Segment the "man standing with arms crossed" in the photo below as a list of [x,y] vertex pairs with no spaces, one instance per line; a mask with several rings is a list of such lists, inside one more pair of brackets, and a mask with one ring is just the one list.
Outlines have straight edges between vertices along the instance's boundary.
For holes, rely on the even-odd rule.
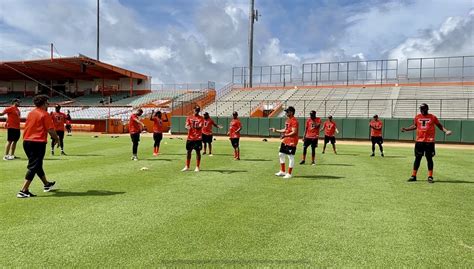
[[312,156],[312,165],[315,165],[315,150],[318,145],[319,131],[321,123],[321,119],[318,117],[316,117],[316,110],[315,112],[314,110],[310,112],[310,118],[307,119],[305,129],[305,134],[303,140],[304,144],[302,161],[300,163],[301,165],[305,164],[305,161],[308,147],[311,146],[312,153],[311,158]]
[[7,115],[6,127],[7,129],[7,142],[5,146],[5,154],[2,160],[11,160],[15,159],[15,154],[16,146],[21,134],[20,131],[20,111],[17,107],[21,104],[19,99],[14,99],[12,102],[12,106],[8,107],[4,111],[0,113],[0,116]]
[[[294,107],[290,106],[285,110],[287,118],[284,129],[278,130],[275,128],[270,128],[270,131],[274,132],[281,133],[282,142],[280,148],[279,154],[280,166],[281,166],[280,171],[275,174],[277,176],[283,176],[284,179],[288,179],[292,178],[292,173],[295,161],[294,159],[296,151],[296,147],[298,142],[298,120],[294,117],[295,111]],[[289,161],[289,166],[288,173],[285,172],[285,157],[288,157]]]
[[54,180],[50,183],[47,179],[43,167],[43,160],[46,152],[47,138],[48,132],[54,141],[58,141],[59,138],[55,132],[53,123],[51,118],[47,111],[48,105],[48,97],[44,95],[39,95],[34,97],[33,101],[36,107],[27,116],[23,138],[23,147],[28,159],[27,171],[22,189],[17,193],[17,198],[27,198],[36,196],[29,191],[29,187],[35,175],[39,177],[43,183],[44,187],[44,192],[49,192],[55,184]]
[[180,171],[184,172],[189,170],[192,152],[194,149],[196,152],[196,161],[197,165],[194,171],[199,173],[200,169],[201,158],[202,142],[202,129],[204,125],[204,118],[199,115],[200,111],[200,107],[195,105],[194,111],[194,115],[187,117],[185,127],[188,131],[188,135],[186,145],[187,154],[186,159],[186,166]]
[[382,132],[383,122],[379,120],[378,115],[373,115],[373,120],[369,123],[371,134],[372,150],[372,154],[369,156],[374,157],[375,155],[375,144],[378,144],[380,151],[382,157],[384,157],[383,146],[382,147],[383,141]]
[[412,174],[408,181],[409,182],[413,182],[417,180],[416,176],[423,156],[426,157],[428,168],[428,183],[434,183],[433,173],[434,165],[433,158],[435,155],[435,137],[436,131],[435,127],[437,127],[449,136],[453,133],[451,131],[443,127],[436,116],[428,113],[429,108],[427,104],[424,103],[420,105],[420,110],[421,114],[418,114],[414,119],[414,123],[407,128],[401,128],[402,133],[403,132],[416,130],[415,157]]

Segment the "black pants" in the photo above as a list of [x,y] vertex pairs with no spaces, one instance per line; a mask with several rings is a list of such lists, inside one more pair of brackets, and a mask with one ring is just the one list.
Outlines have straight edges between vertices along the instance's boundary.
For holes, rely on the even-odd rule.
[[376,143],[378,145],[381,152],[383,152],[383,145],[382,147],[383,141],[383,137],[377,137],[373,136],[371,137],[372,147],[372,152],[375,152],[375,147]]
[[132,142],[132,153],[135,157],[137,155],[139,142],[140,140],[140,133],[132,133],[134,134],[130,134]]
[[154,147],[158,147],[159,149],[161,141],[163,137],[163,134],[161,133],[154,133],[153,135],[154,143]]
[[[60,130],[56,131],[56,132],[59,138],[59,141],[58,142],[61,149],[62,151],[64,148],[64,133],[65,135],[64,131],[61,131]],[[55,145],[55,144],[51,143],[51,146],[53,150]]]
[[42,177],[45,175],[43,168],[43,160],[45,155],[46,149],[46,142],[41,142],[23,141],[23,147],[28,159],[27,174],[26,172],[25,179],[31,181],[32,181],[35,175]]

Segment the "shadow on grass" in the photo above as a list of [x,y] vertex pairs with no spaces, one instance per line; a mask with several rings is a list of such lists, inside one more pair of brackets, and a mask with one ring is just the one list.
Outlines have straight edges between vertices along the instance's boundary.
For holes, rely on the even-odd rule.
[[356,154],[344,153],[338,153],[334,155],[345,156],[360,156],[360,154]]
[[233,154],[224,154],[222,153],[218,154],[220,153],[214,154],[213,152],[213,155],[218,156],[233,156]]
[[45,161],[64,161],[69,159],[58,159],[48,158],[44,158]]
[[320,164],[322,163],[317,163],[316,166],[320,165],[323,166],[355,166],[352,164],[348,164],[340,163],[342,164],[336,163],[332,163],[326,164],[324,163]]
[[308,179],[311,180],[330,179],[341,179],[346,177],[335,176],[327,175],[314,175],[312,176],[294,176],[294,178]]
[[472,181],[455,180],[437,180],[435,179],[434,183],[440,183],[457,184],[474,184],[474,182]]
[[41,196],[44,197],[70,197],[91,196],[108,196],[124,194],[126,192],[118,192],[99,190],[90,190],[83,192],[76,192],[62,191],[59,189],[50,191],[53,195],[49,196]]
[[407,156],[384,156],[386,157],[382,157],[385,158],[407,158]]
[[213,172],[225,174],[229,174],[240,173],[249,172],[246,170],[222,170],[217,169],[213,170],[200,170],[203,172]]
[[273,160],[265,159],[242,159],[239,161],[243,161],[256,162],[266,162],[271,161]]
[[164,161],[168,162],[175,161],[178,159],[174,159],[158,158],[151,158],[147,159],[143,159],[143,160],[148,161]]
[[307,267],[312,264],[307,260],[281,260],[261,259],[249,260],[241,259],[243,260],[235,259],[213,259],[177,259],[175,260],[162,260],[157,264],[173,267],[200,267],[204,266],[219,267],[266,267],[270,268],[273,267],[300,267],[302,266]]

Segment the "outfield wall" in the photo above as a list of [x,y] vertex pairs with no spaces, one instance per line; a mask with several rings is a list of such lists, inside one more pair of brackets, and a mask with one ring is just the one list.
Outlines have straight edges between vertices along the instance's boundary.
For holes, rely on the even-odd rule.
[[[437,129],[436,142],[463,143],[474,143],[474,120],[439,120],[448,129],[453,131],[452,136],[447,136],[441,131]],[[344,139],[353,139],[368,140],[370,134],[369,123],[371,119],[363,118],[338,118],[334,120],[339,128],[339,133],[336,137]],[[240,118],[243,128],[241,134],[245,136],[260,136],[265,137],[274,136],[278,136],[278,134],[268,132],[270,127],[283,128],[285,120],[285,118],[250,118],[244,117]],[[380,119],[384,122],[383,135],[386,140],[414,141],[415,131],[403,133],[399,131],[401,127],[408,127],[413,123],[413,119]],[[173,116],[171,120],[171,133],[186,133],[185,124],[185,117],[179,116]],[[214,128],[214,133],[225,135],[228,129],[232,117],[214,117],[213,120],[219,125],[223,125],[222,129]],[[305,118],[298,118],[300,126],[299,133],[301,138],[304,134]]]

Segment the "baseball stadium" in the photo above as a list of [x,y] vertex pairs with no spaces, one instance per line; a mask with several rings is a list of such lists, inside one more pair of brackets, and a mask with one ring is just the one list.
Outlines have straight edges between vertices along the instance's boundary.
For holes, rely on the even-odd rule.
[[473,268],[474,261],[474,54],[464,55],[438,55],[402,58],[355,59],[268,65],[253,65],[253,27],[259,18],[254,1],[250,0],[249,49],[249,64],[220,70],[224,78],[206,77],[200,82],[186,82],[185,72],[181,82],[159,83],[145,69],[135,70],[133,66],[99,59],[84,55],[61,56],[56,51],[58,44],[49,44],[48,57],[0,60],[0,140],[6,143],[0,167],[0,268],[69,268],[293,268],[346,267]]

